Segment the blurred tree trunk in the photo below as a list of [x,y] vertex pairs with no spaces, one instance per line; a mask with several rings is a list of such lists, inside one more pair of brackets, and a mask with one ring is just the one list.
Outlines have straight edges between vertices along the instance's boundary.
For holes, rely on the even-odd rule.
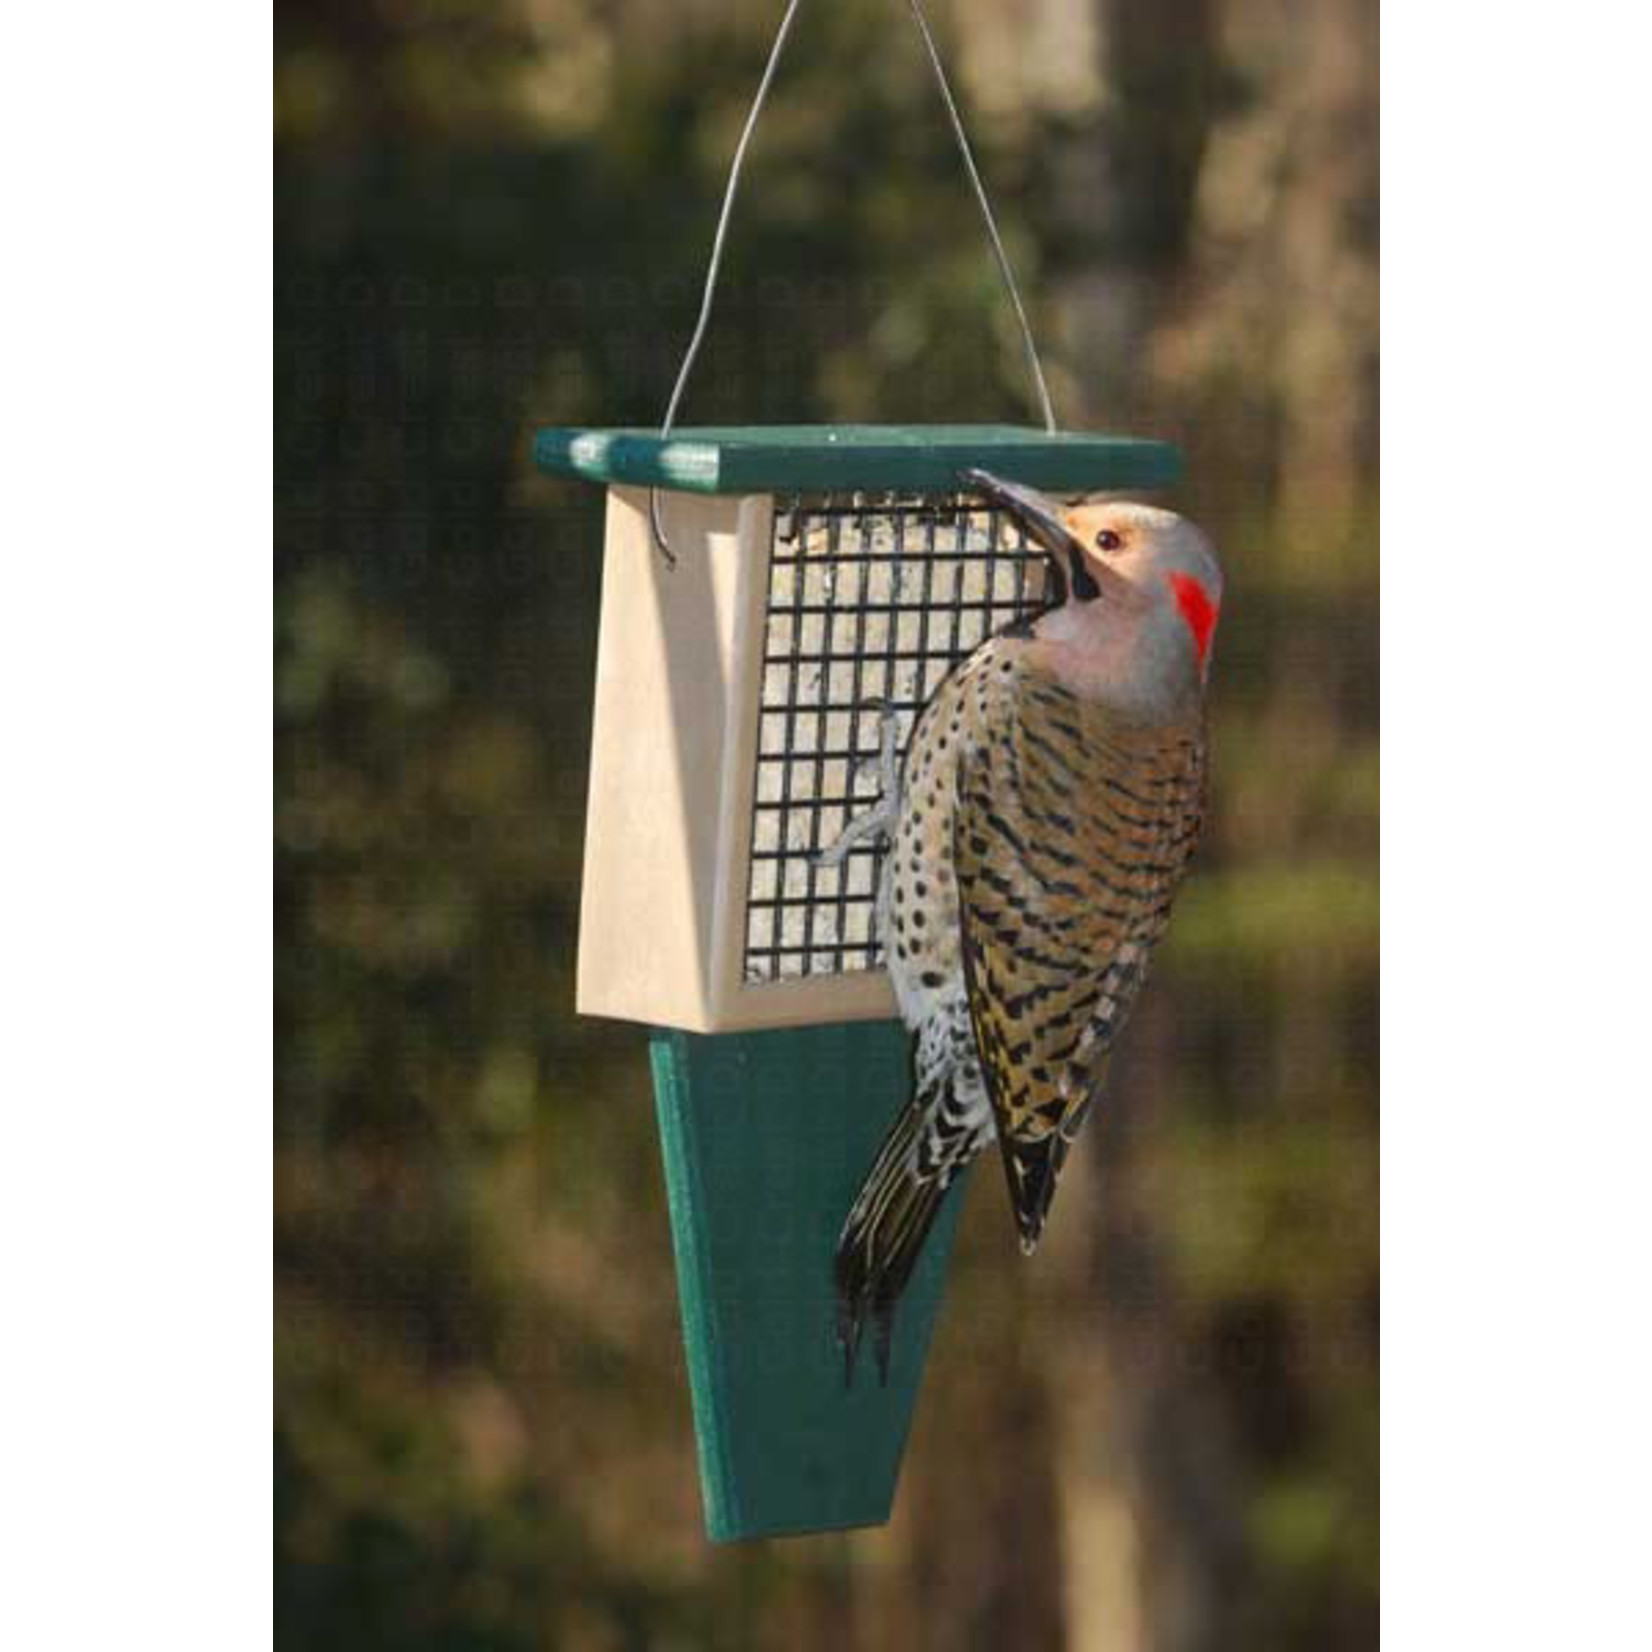
[[947,1377],[925,1391],[922,1448],[909,1453],[896,1514],[905,1549],[902,1614],[876,1642],[944,1652],[989,1652],[1025,1647],[1057,1652],[1067,1644],[1063,1591],[1066,1571],[1059,1503],[1057,1423],[1040,1351],[1050,1340],[1029,1299],[1030,1271],[1014,1240],[995,1148],[973,1173],[954,1267],[967,1271],[970,1291],[943,1326],[935,1364]]
[[1146,368],[1150,341],[1185,281],[1203,163],[1211,131],[1229,91],[1216,39],[1219,0],[1097,0],[1100,117],[1080,123],[1055,163],[1055,258],[1051,269],[1065,370],[1062,400],[1070,423],[1125,427],[1147,415],[1154,388]]
[[[1285,555],[1312,564],[1321,580],[1335,566],[1324,529],[1359,508],[1358,490],[1375,475],[1378,326],[1378,10],[1369,0],[1329,0],[1290,9],[1288,23],[1251,0],[1221,0],[1218,11],[1223,58],[1209,80],[1222,119],[1207,130],[1197,191],[1184,198],[1172,160],[1135,165],[1132,176],[1150,188],[1163,176],[1184,206],[1178,274],[1143,363],[1165,402],[1219,425],[1238,479],[1277,510]],[[1121,14],[1152,7],[1144,0],[1103,0]]]
[[1172,278],[1185,265],[1205,149],[1216,114],[1222,74],[1217,38],[1218,0],[1101,0],[1110,118],[1105,136],[1118,194],[1113,226],[1138,270]]
[[1070,1567],[1069,1627],[1076,1652],[1223,1652],[1244,1640],[1236,1626],[1244,1610],[1249,1570],[1243,1519],[1243,1489],[1215,1382],[1178,1306],[1162,1255],[1162,1214],[1155,1209],[1138,1150],[1176,1056],[1172,1017],[1148,1000],[1133,1019],[1129,1050],[1114,1064],[1117,1104],[1102,1109],[1086,1135],[1090,1170],[1101,1185],[1087,1204],[1094,1220],[1080,1247],[1068,1333],[1062,1337],[1058,1411],[1067,1426],[1058,1455]]
[[[1080,1652],[1222,1652],[1240,1641],[1235,1628],[1247,1574],[1242,1491],[1215,1383],[1200,1368],[1166,1276],[1162,1222],[1145,1189],[1137,1148],[1176,1060],[1168,1020],[1149,992],[1133,1022],[1112,1076],[1116,1102],[1099,1110],[1086,1135],[1085,1158],[1068,1176],[1088,1184],[1069,1215],[1089,1211],[1091,1224],[1062,1255],[1060,1326],[1051,1324],[1053,1411],[1062,1421],[1054,1458],[1067,1567],[1066,1618],[1069,1644]],[[1098,0],[1104,119],[1084,129],[1082,148],[1064,161],[1065,197],[1058,205],[1075,238],[1097,250],[1060,289],[1066,357],[1083,364],[1076,376],[1077,417],[1117,426],[1142,417],[1159,400],[1150,367],[1152,341],[1185,294],[1198,227],[1202,175],[1213,132],[1232,94],[1221,43],[1222,0]]]
[[1020,1371],[997,1382],[992,1401],[975,1414],[987,1422],[976,1451],[960,1440],[961,1460],[971,1476],[971,1496],[966,1500],[950,1494],[948,1483],[933,1477],[924,1482],[918,1521],[922,1536],[911,1570],[912,1603],[921,1631],[911,1645],[939,1652],[993,1652],[1012,1647],[1033,1647],[1058,1652],[1065,1646],[1061,1536],[1056,1506],[1050,1408],[1038,1377]]

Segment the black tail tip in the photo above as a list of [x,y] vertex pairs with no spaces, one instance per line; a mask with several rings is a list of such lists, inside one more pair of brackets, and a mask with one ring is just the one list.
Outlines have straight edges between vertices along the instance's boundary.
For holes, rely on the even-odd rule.
[[855,1366],[868,1319],[873,1329],[873,1347],[881,1387],[887,1387],[892,1349],[894,1303],[863,1295],[853,1299],[840,1293],[837,1306],[836,1338],[844,1360],[844,1387],[852,1389]]
[[874,1306],[874,1349],[878,1367],[880,1388],[887,1388],[888,1384],[892,1346],[894,1307],[892,1302],[880,1302]]
[[1036,1251],[1048,1218],[1061,1168],[1067,1153],[1067,1144],[1059,1135],[1053,1134],[1033,1142],[1006,1142],[1003,1156],[1014,1218],[1023,1254],[1030,1256]]
[[1020,1250],[1025,1257],[1036,1253],[1048,1220],[1053,1181],[1046,1172],[1041,1179],[1041,1185],[1029,1189],[1030,1200],[1027,1204],[1014,1206],[1013,1212]]

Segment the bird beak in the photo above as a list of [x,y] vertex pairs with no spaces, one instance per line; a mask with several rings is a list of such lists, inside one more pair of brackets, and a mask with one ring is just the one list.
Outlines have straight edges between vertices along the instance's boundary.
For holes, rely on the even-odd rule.
[[1010,512],[1022,525],[1028,535],[1049,553],[1049,584],[1055,606],[1064,606],[1068,599],[1068,577],[1070,573],[1072,591],[1079,601],[1090,601],[1101,594],[1088,568],[1082,544],[1070,533],[1055,502],[1034,490],[973,467],[959,472],[962,482]]

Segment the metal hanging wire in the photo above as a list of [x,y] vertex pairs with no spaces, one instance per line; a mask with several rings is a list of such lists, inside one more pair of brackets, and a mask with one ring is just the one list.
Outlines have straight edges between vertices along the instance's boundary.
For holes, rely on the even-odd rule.
[[[918,0],[908,0],[908,7],[927,51],[964,166],[978,203],[997,264],[1018,323],[1045,430],[1053,435],[1058,427],[1038,352],[1006,251],[933,35]],[[746,153],[802,0],[789,0],[733,157],[712,247],[698,318],[675,382],[660,429],[661,439],[670,435],[682,397],[709,324],[731,214]],[[670,568],[677,564],[664,528],[657,486],[649,487],[649,521],[656,546]]]

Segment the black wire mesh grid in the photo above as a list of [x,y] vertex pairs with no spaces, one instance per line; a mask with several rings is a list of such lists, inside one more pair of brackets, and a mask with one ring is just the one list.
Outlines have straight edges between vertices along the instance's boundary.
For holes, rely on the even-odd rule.
[[820,866],[816,857],[880,799],[880,743],[886,716],[896,719],[897,751],[903,753],[917,714],[953,666],[988,636],[1038,608],[1042,600],[1042,554],[1010,515],[966,495],[826,495],[777,496],[770,567],[746,917],[744,977],[749,984],[881,968],[875,905],[886,845],[882,835],[856,843],[837,866]]

